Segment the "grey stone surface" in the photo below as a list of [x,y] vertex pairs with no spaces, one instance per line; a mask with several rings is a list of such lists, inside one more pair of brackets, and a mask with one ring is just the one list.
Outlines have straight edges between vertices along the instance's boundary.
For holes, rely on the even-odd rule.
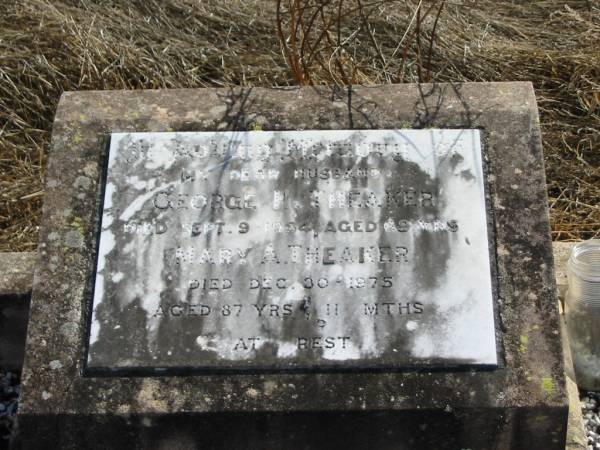
[[426,130],[297,131],[279,132],[129,133],[112,135],[107,169],[90,338],[88,368],[211,369],[382,368],[466,365],[496,365],[497,359],[480,131],[476,130]]
[[0,253],[0,297],[19,296],[29,295],[31,292],[36,252],[7,252],[5,253]]
[[[569,404],[569,424],[567,432],[566,447],[567,450],[587,450],[587,439],[584,427],[579,392],[575,379],[573,364],[568,338],[568,334],[564,316],[561,311],[560,319],[562,342],[565,365],[566,385]],[[555,275],[559,300],[562,304],[567,288],[567,271],[566,264],[569,258],[571,250],[576,242],[553,242],[553,251],[555,266]]]
[[32,284],[35,253],[29,252],[0,253],[0,368],[7,370],[20,370],[23,363],[23,358]]
[[570,256],[571,251],[576,242],[553,242],[553,253],[555,265],[555,277],[559,299],[562,307],[568,286],[567,273],[567,262]]
[[[24,448],[35,448],[42,438],[58,448],[148,447],[213,448],[387,448],[564,449],[567,408],[540,136],[533,89],[529,83],[460,84],[379,86],[375,87],[251,89],[65,93],[55,119],[37,267],[34,284],[19,416]],[[244,131],[260,127],[264,130],[445,128],[482,129],[493,226],[494,279],[497,285],[499,367],[492,370],[384,371],[221,374],[162,376],[83,376],[100,213],[100,180],[110,134],[147,131]]]

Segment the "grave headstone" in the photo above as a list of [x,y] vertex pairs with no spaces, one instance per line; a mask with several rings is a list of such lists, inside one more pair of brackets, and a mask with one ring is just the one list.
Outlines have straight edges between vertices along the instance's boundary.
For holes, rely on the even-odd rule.
[[396,368],[461,365],[496,365],[497,361],[480,130],[429,130],[292,131],[274,132],[112,133],[105,188],[87,368],[105,370],[145,369],[150,372],[170,368],[198,370],[369,368]]
[[530,83],[466,84],[456,85],[402,85],[377,87],[199,90],[64,93],[55,119],[38,260],[34,283],[20,417],[22,446],[29,447],[50,436],[57,446],[183,448],[467,448],[564,448],[567,414],[538,116]]

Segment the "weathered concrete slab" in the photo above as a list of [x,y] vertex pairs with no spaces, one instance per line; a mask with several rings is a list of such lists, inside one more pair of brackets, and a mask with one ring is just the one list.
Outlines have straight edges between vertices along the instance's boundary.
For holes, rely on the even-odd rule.
[[[184,447],[237,448],[291,448],[322,448],[324,435],[330,447],[526,449],[564,449],[567,410],[542,157],[538,119],[532,87],[527,83],[485,83],[452,85],[404,85],[340,89],[318,88],[69,93],[63,96],[55,122],[34,290],[19,423],[25,431],[25,446],[33,447],[43,437],[59,446],[100,447],[146,445],[157,449],[176,442]],[[482,130],[493,227],[494,279],[497,285],[497,344],[501,354],[499,367],[491,370],[379,371],[360,370],[352,373],[267,373],[154,376],[84,376],[84,364],[100,214],[101,177],[111,133],[171,131],[241,131],[257,128],[274,131],[295,130],[438,128]]]
[[19,296],[23,296],[30,295],[32,287],[36,252],[7,252],[5,253],[0,253],[0,297]]
[[[561,321],[565,362],[566,384],[569,402],[569,417],[566,442],[566,450],[587,450],[587,441],[582,419],[578,390],[574,378],[567,333],[564,327],[564,321]],[[32,289],[21,278],[29,279],[30,284],[33,278],[33,265],[35,253],[10,254],[0,254],[0,264],[5,275],[1,288],[3,293],[16,291],[30,293]],[[561,298],[567,289],[566,264],[574,242],[552,242],[555,265],[555,273],[557,288]],[[12,370],[19,370],[22,364],[25,341],[24,331],[10,343],[15,333],[7,328],[0,328],[7,331],[0,338],[7,346],[2,346],[2,350],[10,349],[10,353],[16,355],[11,359],[4,356],[4,362],[0,366]],[[20,314],[15,320],[15,325],[26,331],[27,315]],[[18,290],[14,288],[15,284],[8,274],[12,272],[16,273]],[[32,269],[29,277],[24,274],[28,268]],[[3,303],[6,307],[9,303]]]
[[0,253],[0,367],[6,370],[20,370],[23,363],[26,333],[35,258],[35,253],[24,252],[16,253]]
[[555,277],[559,299],[563,302],[568,287],[567,272],[567,262],[570,256],[571,251],[576,242],[553,242],[553,251],[555,266]]
[[[573,364],[566,325],[564,318],[561,311],[561,331],[563,351],[565,362],[566,385],[569,403],[569,424],[567,432],[567,450],[587,450],[587,438],[583,422],[579,392],[575,379]],[[576,242],[553,242],[553,250],[555,265],[555,275],[560,303],[564,302],[564,296],[568,287],[567,280],[567,273],[566,264],[569,258],[571,250]]]

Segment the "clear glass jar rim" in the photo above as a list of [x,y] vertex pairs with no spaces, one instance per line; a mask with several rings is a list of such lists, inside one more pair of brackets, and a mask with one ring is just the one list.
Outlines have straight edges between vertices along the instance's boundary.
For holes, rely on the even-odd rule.
[[590,239],[590,240],[579,242],[573,248],[568,263],[568,268],[576,275],[584,280],[594,282],[600,282],[600,239]]

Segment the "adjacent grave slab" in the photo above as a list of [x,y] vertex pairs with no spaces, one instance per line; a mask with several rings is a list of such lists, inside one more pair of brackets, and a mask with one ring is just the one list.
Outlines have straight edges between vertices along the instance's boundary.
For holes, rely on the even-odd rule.
[[36,253],[34,252],[0,252],[0,297],[19,297],[28,296],[31,294],[33,275]]
[[98,256],[87,368],[111,370],[122,369],[262,369],[389,368],[497,365],[497,355],[480,130],[343,130],[164,133],[118,133],[111,136]]
[[[25,447],[35,447],[43,437],[58,447],[93,448],[140,446],[151,448],[450,448],[497,449],[564,448],[567,413],[538,117],[530,83],[485,83],[452,85],[401,85],[339,89],[325,88],[251,89],[65,93],[57,112],[47,176],[46,197],[34,286],[19,418]],[[409,358],[418,346],[410,337],[416,335],[397,317],[387,317],[372,328],[385,334],[370,353],[340,360],[317,348],[307,358],[290,357],[295,373],[286,372],[286,358],[265,358],[257,351],[247,359],[218,354],[224,338],[238,329],[234,324],[211,324],[216,341],[211,364],[200,353],[192,354],[184,367],[204,366],[206,373],[174,373],[189,342],[198,346],[199,333],[189,325],[173,326],[172,309],[160,309],[164,317],[151,323],[156,298],[145,292],[131,300],[136,280],[149,280],[165,292],[166,281],[173,281],[173,293],[183,269],[153,275],[134,272],[136,267],[166,267],[164,253],[145,255],[143,249],[180,240],[179,247],[193,236],[166,232],[154,237],[127,237],[114,246],[119,263],[101,251],[112,225],[104,221],[99,253],[103,192],[103,169],[108,163],[110,142],[139,138],[138,132],[191,132],[246,131],[258,129],[274,132],[308,130],[396,130],[400,135],[417,128],[421,137],[441,130],[479,130],[482,165],[464,161],[477,183],[453,175],[442,179],[460,181],[459,190],[479,195],[476,201],[458,201],[446,187],[437,191],[444,200],[428,219],[426,206],[409,220],[457,220],[459,229],[389,238],[390,244],[352,238],[324,241],[329,246],[406,246],[412,256],[425,246],[408,246],[421,235],[457,242],[422,252],[438,270],[421,272],[426,280],[416,279],[416,265],[399,268],[392,275],[409,274],[419,287],[403,286],[413,295],[440,288],[460,306],[461,287],[482,289],[471,305],[480,312],[481,329],[462,328],[449,308],[447,322],[482,342],[465,343],[466,360],[460,361],[455,344],[446,348],[438,342],[425,358]],[[166,168],[144,178],[124,163],[115,165],[130,182],[138,199],[144,182],[170,183],[174,175]],[[287,332],[264,325],[259,332],[272,341],[270,354],[283,343],[297,343],[307,328]],[[257,205],[271,204],[277,181],[257,180]],[[110,195],[124,210],[111,209],[113,223],[119,221],[136,199]],[[282,220],[264,207],[259,214],[248,213],[247,224]],[[475,245],[469,259],[458,267],[440,263],[466,254],[465,237]],[[415,188],[427,185],[427,165],[414,164]],[[290,237],[253,236],[258,246],[275,239],[274,251]],[[210,244],[237,247],[238,237],[216,236]],[[213,191],[209,176],[188,193]],[[100,283],[111,289],[102,293],[93,287],[98,260]],[[256,318],[236,324],[245,332],[260,323]],[[318,272],[331,277],[332,266],[321,261]],[[360,336],[369,327],[357,320],[353,336]],[[399,335],[408,339],[389,352],[391,340]],[[336,334],[355,319],[352,315],[334,327]],[[158,198],[158,205],[178,204],[179,198]],[[217,370],[245,367],[253,372],[223,373]],[[171,305],[176,297],[168,293],[157,304]],[[142,148],[137,162],[152,168]],[[371,294],[360,299],[364,304],[383,297]],[[230,214],[239,228],[243,211]],[[408,175],[410,153],[399,170]],[[138,218],[154,209],[134,208]],[[274,294],[263,287],[265,300],[273,302]],[[170,215],[175,227],[186,215]],[[133,262],[128,273],[118,268],[129,260]],[[427,302],[442,302],[440,295],[428,295]],[[303,206],[311,199],[298,187]],[[476,131],[469,131],[471,144],[479,142]],[[348,220],[348,207],[334,220]],[[369,262],[372,270],[382,270],[383,263]],[[490,340],[492,322],[496,337],[495,350]],[[169,368],[161,377],[147,372]],[[293,171],[281,180],[294,184]],[[127,288],[120,294],[119,285],[127,277]],[[357,182],[356,189],[369,189],[368,183]],[[252,305],[252,293],[239,300]],[[466,275],[461,279],[452,274],[461,268]],[[482,185],[487,191],[486,202],[480,199]],[[432,331],[423,335],[432,339],[439,334]],[[357,341],[362,348],[369,340],[362,338]],[[427,356],[447,356],[441,362]],[[297,273],[286,269],[286,279]],[[483,213],[490,225],[483,227]],[[443,336],[457,336],[440,329]]]
[[576,242],[553,242],[553,253],[555,265],[555,276],[559,301],[560,321],[562,337],[563,352],[565,364],[565,375],[566,385],[569,403],[569,420],[567,433],[566,450],[587,450],[587,440],[586,431],[583,421],[581,403],[578,389],[575,379],[571,352],[569,344],[563,308],[565,295],[568,287],[567,272],[567,262],[570,256],[571,251]]
[[32,252],[8,252],[0,254],[0,369],[20,371],[22,367],[25,347],[25,342],[35,259],[36,254]]

